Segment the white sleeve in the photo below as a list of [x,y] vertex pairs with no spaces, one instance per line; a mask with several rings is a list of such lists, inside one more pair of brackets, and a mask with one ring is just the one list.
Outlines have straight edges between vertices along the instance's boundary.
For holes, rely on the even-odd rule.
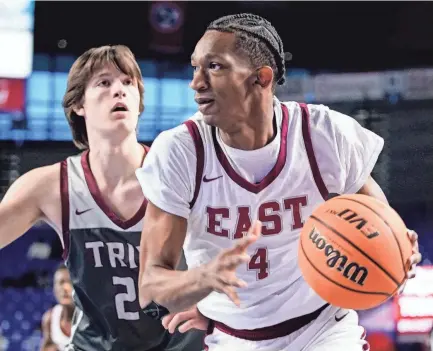
[[195,187],[196,159],[196,153],[193,140],[189,134],[186,126],[182,125],[172,129],[161,133],[153,142],[149,152],[146,156],[144,161],[142,167],[136,170],[136,175],[143,191],[145,197],[156,206],[163,210],[172,214],[187,218],[190,213],[190,209],[189,202],[193,199],[193,195]]
[[321,174],[325,184],[329,192],[341,194],[348,193],[356,193],[366,182],[371,173],[384,146],[384,140],[378,135],[363,127],[353,118],[344,114],[334,111],[323,105],[309,105],[311,136],[313,147]]

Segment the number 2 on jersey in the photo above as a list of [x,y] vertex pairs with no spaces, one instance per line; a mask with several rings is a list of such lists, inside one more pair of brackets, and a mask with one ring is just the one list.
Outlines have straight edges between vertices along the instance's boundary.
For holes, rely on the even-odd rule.
[[255,253],[251,258],[251,259],[248,264],[248,269],[251,270],[256,270],[257,272],[257,280],[260,280],[266,278],[269,274],[269,265],[267,252],[267,248],[258,248]]
[[125,309],[125,302],[134,302],[137,298],[134,281],[131,277],[118,277],[114,276],[113,279],[113,285],[122,285],[126,287],[126,293],[120,293],[116,294],[115,299],[116,311],[119,319],[128,320],[139,320],[139,312],[127,312]]

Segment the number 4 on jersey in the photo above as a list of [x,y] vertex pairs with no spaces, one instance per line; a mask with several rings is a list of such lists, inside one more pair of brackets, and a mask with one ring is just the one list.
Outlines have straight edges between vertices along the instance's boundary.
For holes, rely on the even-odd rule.
[[258,248],[248,264],[248,269],[251,270],[256,270],[257,272],[257,280],[260,280],[266,278],[269,274],[269,264],[267,254],[267,249],[265,248]]

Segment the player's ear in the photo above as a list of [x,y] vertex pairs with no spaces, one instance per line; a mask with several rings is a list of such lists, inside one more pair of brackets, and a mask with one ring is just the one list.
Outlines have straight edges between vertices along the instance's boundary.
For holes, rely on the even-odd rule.
[[73,108],[72,108],[75,113],[80,116],[84,117],[85,115],[84,107],[81,105],[79,106],[73,106]]
[[271,85],[274,77],[273,71],[271,67],[267,66],[264,66],[256,70],[256,77],[255,84],[256,84],[260,85],[263,89]]

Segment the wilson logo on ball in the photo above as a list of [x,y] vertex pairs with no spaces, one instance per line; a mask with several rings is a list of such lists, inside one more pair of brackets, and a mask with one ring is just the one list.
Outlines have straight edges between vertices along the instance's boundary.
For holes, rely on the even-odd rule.
[[342,273],[343,276],[353,282],[361,286],[363,286],[366,279],[368,275],[368,269],[365,267],[360,265],[356,262],[350,262],[347,256],[342,254],[330,244],[326,241],[325,237],[321,236],[319,232],[318,233],[314,227],[309,234],[309,238],[313,244],[316,248],[324,253],[327,258],[327,265],[331,268],[335,268]]

